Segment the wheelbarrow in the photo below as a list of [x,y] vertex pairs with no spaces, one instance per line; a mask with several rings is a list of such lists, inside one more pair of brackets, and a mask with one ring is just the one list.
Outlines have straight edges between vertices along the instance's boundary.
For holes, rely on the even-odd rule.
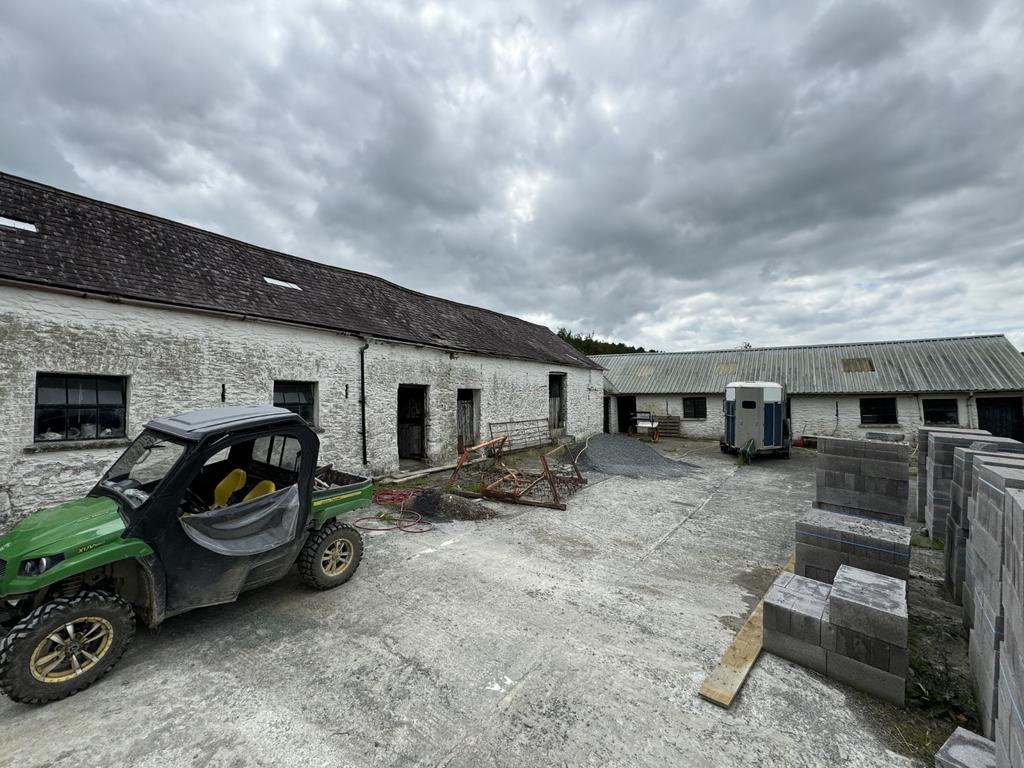
[[659,423],[649,411],[639,411],[631,414],[631,425],[627,433],[629,437],[647,435],[651,442],[658,442],[660,437],[658,429]]

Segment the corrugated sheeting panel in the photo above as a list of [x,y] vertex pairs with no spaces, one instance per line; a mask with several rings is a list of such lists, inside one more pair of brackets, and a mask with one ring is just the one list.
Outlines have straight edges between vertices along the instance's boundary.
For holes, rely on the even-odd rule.
[[[983,336],[889,342],[697,352],[596,355],[590,358],[607,369],[605,375],[617,392],[632,394],[721,393],[732,380],[764,380],[784,383],[791,394],[824,394],[1024,391],[1024,356],[1002,335]],[[846,366],[855,370],[844,372],[843,359],[870,359],[870,367],[861,361]]]

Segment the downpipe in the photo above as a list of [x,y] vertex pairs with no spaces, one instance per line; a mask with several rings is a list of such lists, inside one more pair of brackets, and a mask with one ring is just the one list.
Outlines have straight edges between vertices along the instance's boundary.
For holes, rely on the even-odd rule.
[[361,435],[362,463],[365,467],[368,463],[367,446],[366,396],[365,367],[365,353],[369,349],[370,345],[369,341],[363,338],[364,344],[359,350],[360,362],[360,395]]

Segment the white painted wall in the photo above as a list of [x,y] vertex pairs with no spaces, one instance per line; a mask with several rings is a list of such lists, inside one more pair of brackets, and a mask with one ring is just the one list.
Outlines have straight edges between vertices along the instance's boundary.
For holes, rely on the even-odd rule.
[[35,379],[37,371],[128,376],[128,435],[135,436],[147,420],[172,413],[220,406],[223,384],[228,405],[272,402],[273,384],[276,379],[316,381],[322,460],[356,472],[377,474],[397,469],[397,384],[428,385],[428,461],[437,465],[456,458],[456,390],[461,387],[481,389],[481,433],[486,435],[487,422],[548,417],[548,372],[567,373],[567,427],[570,434],[586,436],[602,429],[603,384],[600,371],[502,359],[373,341],[366,355],[368,445],[369,467],[362,467],[359,428],[359,340],[330,332],[114,303],[0,285],[0,528],[38,507],[78,497],[86,492],[124,448],[82,448],[35,453],[33,449]]
[[[896,395],[898,421],[895,426],[875,425],[862,425],[860,419],[860,396],[844,395],[791,395],[791,421],[794,438],[806,435],[831,435],[853,438],[863,437],[868,431],[884,431],[903,432],[910,442],[915,442],[918,429],[923,425],[923,399],[956,399],[958,403],[960,426],[977,427],[977,399],[986,395],[971,396],[953,393],[936,393],[924,395]],[[707,420],[682,419],[681,424],[682,433],[688,437],[704,439],[717,439],[724,430],[723,396],[707,395]],[[650,410],[654,414],[682,417],[682,395],[637,395],[637,410]],[[1022,396],[1019,391],[991,395],[1001,397]]]
[[[724,395],[693,394],[695,395],[637,395],[637,411],[649,411],[660,416],[675,416],[681,418],[680,427],[681,433],[684,437],[699,439],[718,439],[724,430],[723,403]],[[683,417],[683,397],[706,397],[707,417],[703,419],[688,419]]]

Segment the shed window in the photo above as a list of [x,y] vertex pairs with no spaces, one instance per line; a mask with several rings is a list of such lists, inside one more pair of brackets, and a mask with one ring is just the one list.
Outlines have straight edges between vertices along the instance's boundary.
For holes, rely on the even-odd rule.
[[686,419],[705,419],[707,416],[707,402],[705,397],[683,397],[683,417]]
[[942,399],[927,399],[923,400],[923,415],[925,424],[929,424],[944,425],[942,424],[954,425],[959,423],[958,403],[955,398]]
[[857,372],[872,372],[876,371],[871,358],[844,358],[841,360],[843,371],[848,373]]
[[127,381],[125,377],[75,375],[40,373],[36,377],[35,442],[42,442],[117,438],[126,436],[126,393]]
[[287,409],[301,416],[310,425],[315,425],[316,397],[316,382],[284,381],[274,381],[274,396],[273,401],[275,406]]
[[896,398],[888,397],[886,398],[861,398],[860,403],[861,423],[873,425],[882,424],[897,424],[898,420]]

